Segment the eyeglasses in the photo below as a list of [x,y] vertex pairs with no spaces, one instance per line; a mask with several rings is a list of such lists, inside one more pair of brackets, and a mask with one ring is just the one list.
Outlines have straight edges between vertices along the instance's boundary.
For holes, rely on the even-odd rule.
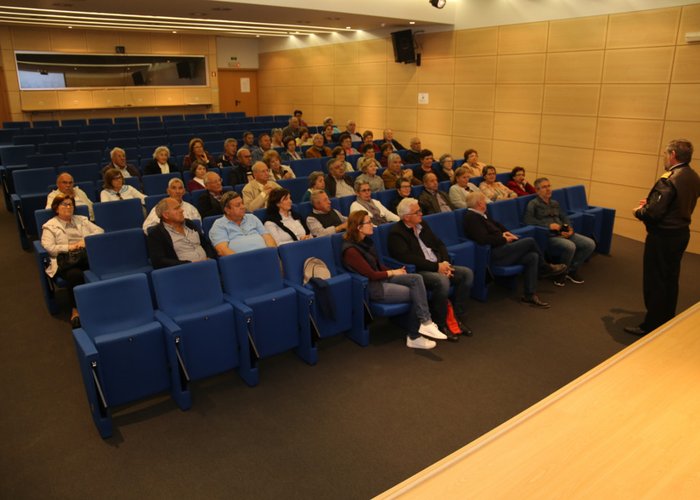
[[63,202],[59,204],[59,206],[64,207],[68,207],[72,208],[74,207],[73,203],[69,202]]
[[418,210],[414,212],[411,212],[405,215],[421,215],[423,214],[422,210]]
[[371,189],[367,188],[363,189],[360,189],[359,192],[371,192]]
[[371,221],[364,221],[360,223],[359,222],[359,226],[361,226],[371,224]]

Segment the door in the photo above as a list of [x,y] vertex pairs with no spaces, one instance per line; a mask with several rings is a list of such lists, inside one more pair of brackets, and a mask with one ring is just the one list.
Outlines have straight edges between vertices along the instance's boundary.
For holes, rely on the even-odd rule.
[[258,116],[257,71],[245,70],[225,70],[219,69],[219,86],[220,112],[236,112],[241,111],[246,113],[246,116]]

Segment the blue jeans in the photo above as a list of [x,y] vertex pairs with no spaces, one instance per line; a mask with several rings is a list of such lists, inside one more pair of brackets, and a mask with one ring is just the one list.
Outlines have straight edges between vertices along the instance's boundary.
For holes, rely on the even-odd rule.
[[473,280],[473,274],[470,269],[462,266],[454,266],[454,272],[451,278],[437,272],[432,272],[422,271],[419,273],[423,278],[427,290],[432,291],[432,297],[430,301],[432,316],[437,324],[444,327],[446,323],[447,309],[447,303],[450,285],[454,287],[453,303],[455,315],[459,320],[466,313],[466,306]]
[[491,260],[492,264],[501,266],[518,265],[523,265],[525,269],[523,274],[524,280],[524,293],[527,298],[531,297],[536,291],[536,286],[540,269],[546,268],[546,264],[543,255],[534,239],[530,237],[526,237],[491,249]]
[[574,273],[582,263],[589,258],[595,249],[595,243],[591,238],[575,233],[569,238],[558,236],[549,237],[549,246],[548,251],[554,256],[558,256],[560,262],[566,264],[569,268],[568,273]]
[[[376,302],[392,303],[411,302],[412,306],[412,313],[417,317],[421,324],[432,322],[427,299],[427,294],[422,276],[418,274],[407,274],[392,276],[382,283],[383,297]],[[417,332],[410,332],[409,337],[414,339],[419,336]]]

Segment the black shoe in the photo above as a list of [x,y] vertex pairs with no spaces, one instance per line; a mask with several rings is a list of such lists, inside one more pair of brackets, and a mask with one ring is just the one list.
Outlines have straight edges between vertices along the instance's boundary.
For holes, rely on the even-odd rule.
[[548,264],[546,268],[540,273],[539,278],[547,278],[564,274],[567,269],[567,264]]
[[447,337],[447,340],[450,342],[458,342],[460,336],[456,334],[453,333],[448,329],[444,331],[444,332]]
[[648,332],[639,327],[624,327],[624,331],[631,334],[638,336],[643,336],[650,332]]
[[468,337],[472,337],[473,336],[473,332],[471,330],[463,321],[458,319],[457,322],[458,326],[462,332],[462,334]]
[[551,307],[549,303],[541,301],[538,296],[533,294],[531,297],[522,297],[520,301],[523,304],[529,305],[529,306],[542,309],[547,309]]
[[73,329],[77,329],[81,327],[80,317],[78,316],[74,316],[70,321],[71,325]]

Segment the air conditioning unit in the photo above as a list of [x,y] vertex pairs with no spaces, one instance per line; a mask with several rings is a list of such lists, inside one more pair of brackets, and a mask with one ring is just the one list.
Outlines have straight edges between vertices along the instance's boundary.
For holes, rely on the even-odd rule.
[[685,35],[685,39],[686,43],[696,43],[700,42],[700,32],[687,32]]

